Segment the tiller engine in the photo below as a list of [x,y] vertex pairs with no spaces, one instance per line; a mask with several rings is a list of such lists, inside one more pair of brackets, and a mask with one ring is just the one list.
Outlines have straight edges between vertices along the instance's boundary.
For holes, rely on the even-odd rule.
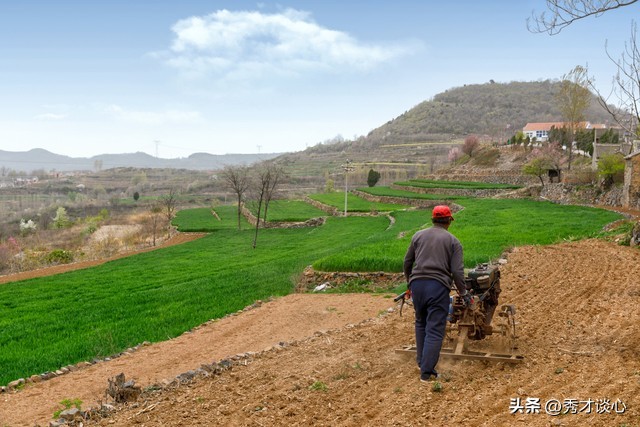
[[[494,264],[481,264],[469,271],[465,279],[466,287],[472,297],[470,306],[466,306],[459,295],[450,296],[450,301],[446,335],[440,355],[444,358],[475,360],[501,361],[508,363],[518,363],[524,360],[523,356],[515,354],[517,348],[516,339],[516,324],[515,317],[516,311],[514,305],[502,305],[497,315],[496,327],[491,325],[497,308],[500,291],[500,275],[499,266]],[[469,350],[468,345],[469,340],[476,341],[497,333],[502,336],[505,352],[481,351]],[[415,354],[416,350],[415,346],[407,346],[395,352]],[[407,297],[408,291],[397,296],[395,300],[404,303]]]

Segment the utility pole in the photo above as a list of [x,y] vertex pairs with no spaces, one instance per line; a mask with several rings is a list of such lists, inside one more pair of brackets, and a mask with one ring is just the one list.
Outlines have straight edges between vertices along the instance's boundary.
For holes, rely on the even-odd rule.
[[341,166],[345,173],[345,200],[344,215],[346,218],[347,214],[347,206],[348,184],[348,173],[354,170],[355,168],[352,164],[351,160],[347,159],[345,164],[341,165]]
[[156,160],[159,156],[158,151],[158,149],[160,142],[159,140],[154,140],[155,146],[155,154]]

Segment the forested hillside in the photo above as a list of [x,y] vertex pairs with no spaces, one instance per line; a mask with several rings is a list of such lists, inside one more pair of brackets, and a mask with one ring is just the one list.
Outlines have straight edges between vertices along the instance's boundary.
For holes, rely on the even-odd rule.
[[[563,121],[554,96],[560,88],[560,81],[545,80],[534,82],[491,83],[468,85],[450,89],[433,97],[433,99],[425,101],[371,132],[366,138],[371,142],[400,143],[459,138],[467,134],[487,135],[493,139],[498,140],[519,130],[528,122],[540,122]],[[586,120],[599,123],[607,122],[611,118],[598,103],[595,96],[586,115]]]

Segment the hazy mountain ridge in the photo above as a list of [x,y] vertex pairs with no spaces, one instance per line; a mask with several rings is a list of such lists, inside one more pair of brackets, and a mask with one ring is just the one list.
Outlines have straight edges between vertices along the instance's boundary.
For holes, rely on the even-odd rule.
[[195,153],[185,158],[177,158],[169,159],[157,158],[142,152],[119,154],[102,154],[88,158],[84,157],[73,157],[56,154],[40,148],[21,152],[16,152],[0,150],[0,167],[20,171],[29,172],[42,169],[46,171],[54,170],[63,172],[68,171],[79,171],[83,170],[92,171],[98,168],[105,169],[120,167],[151,168],[169,168],[199,170],[212,170],[219,169],[227,165],[249,164],[277,157],[282,153],[246,154],[234,154],[216,155],[205,153]]

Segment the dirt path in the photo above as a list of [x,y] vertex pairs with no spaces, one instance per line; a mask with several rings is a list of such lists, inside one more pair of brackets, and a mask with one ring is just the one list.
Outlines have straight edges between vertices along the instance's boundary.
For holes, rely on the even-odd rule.
[[[502,302],[517,305],[520,350],[527,359],[519,366],[468,361],[440,363],[439,371],[448,375],[441,392],[432,392],[430,386],[419,382],[415,362],[394,352],[400,345],[412,342],[412,309],[401,318],[395,313],[379,316],[380,311],[392,305],[390,299],[369,295],[291,295],[209,325],[175,339],[145,347],[136,353],[32,386],[14,394],[0,395],[0,426],[32,426],[35,420],[44,425],[62,398],[81,398],[88,406],[102,395],[107,378],[122,372],[143,386],[178,374],[232,354],[262,350],[280,341],[299,340],[285,349],[264,351],[247,364],[210,378],[154,394],[98,423],[103,426],[197,426],[360,425],[569,426],[640,426],[640,250],[593,240],[542,247],[518,247],[509,257],[509,263],[502,268]],[[544,404],[554,399],[566,404],[574,398],[582,409],[591,398],[591,411],[552,417],[544,413]],[[541,400],[540,413],[509,413],[512,398],[524,404],[528,398]],[[499,345],[498,337],[489,337],[480,347]],[[613,406],[600,405],[605,399],[616,404],[623,414],[616,414]],[[369,318],[374,320],[351,327],[345,325]],[[319,329],[329,332],[314,336]]]
[[250,351],[261,351],[282,341],[298,340],[312,335],[317,331],[332,329],[377,316],[379,312],[392,306],[392,301],[381,296],[359,295],[327,295],[295,294],[262,304],[257,308],[210,323],[174,339],[144,347],[133,353],[107,362],[103,362],[38,384],[30,385],[20,392],[0,395],[0,426],[33,426],[35,422],[46,426],[55,410],[60,408],[59,402],[64,399],[81,399],[84,407],[95,406],[104,395],[108,379],[122,372],[130,379],[134,379],[138,385],[145,386],[172,378],[187,371],[229,356]]

